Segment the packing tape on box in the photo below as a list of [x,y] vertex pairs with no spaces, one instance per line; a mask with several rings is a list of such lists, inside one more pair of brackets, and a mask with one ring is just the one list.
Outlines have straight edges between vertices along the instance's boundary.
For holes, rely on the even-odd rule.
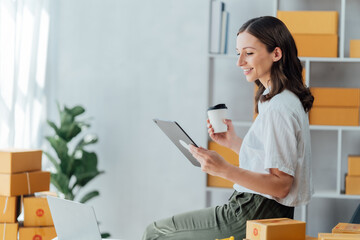
[[7,195],[5,202],[4,211],[3,209],[3,214],[5,214],[7,209],[8,199],[9,198]]
[[5,240],[6,234],[6,223],[4,223],[3,236],[3,240]]
[[29,172],[26,172],[27,178],[28,192],[29,196],[31,193],[30,180],[29,176]]

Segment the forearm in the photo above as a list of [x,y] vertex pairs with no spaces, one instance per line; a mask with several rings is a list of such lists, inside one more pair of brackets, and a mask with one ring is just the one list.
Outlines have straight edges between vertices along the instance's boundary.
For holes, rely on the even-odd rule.
[[232,165],[228,165],[226,170],[222,172],[222,177],[228,180],[251,190],[264,194],[279,198],[283,198],[286,197],[290,190],[292,184],[290,184],[282,179],[280,177],[270,173],[269,174],[261,173],[254,172],[237,167]]

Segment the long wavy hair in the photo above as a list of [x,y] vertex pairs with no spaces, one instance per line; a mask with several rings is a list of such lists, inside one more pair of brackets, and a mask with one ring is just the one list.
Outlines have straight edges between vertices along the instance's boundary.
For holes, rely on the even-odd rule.
[[280,20],[274,17],[268,16],[252,18],[242,25],[237,34],[238,35],[243,32],[246,32],[252,35],[262,42],[266,47],[269,53],[273,52],[276,47],[279,47],[282,51],[282,58],[278,61],[273,63],[270,75],[271,87],[269,93],[265,95],[263,95],[265,88],[258,78],[255,82],[259,88],[255,96],[255,110],[258,114],[258,101],[262,102],[270,100],[272,97],[286,89],[287,89],[297,95],[301,102],[306,113],[311,109],[314,99],[309,88],[305,86],[303,79],[302,72],[303,68],[297,54],[298,54],[295,42],[291,34],[284,23]]

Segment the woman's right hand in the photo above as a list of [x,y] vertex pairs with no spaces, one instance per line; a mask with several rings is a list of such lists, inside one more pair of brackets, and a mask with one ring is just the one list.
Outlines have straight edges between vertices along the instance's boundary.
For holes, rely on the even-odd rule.
[[235,152],[234,146],[238,144],[236,142],[238,138],[235,132],[234,127],[231,120],[229,119],[224,119],[223,121],[227,126],[228,131],[220,133],[214,133],[214,129],[213,129],[209,119],[207,119],[207,123],[208,131],[210,138],[215,142],[221,145],[234,150]]

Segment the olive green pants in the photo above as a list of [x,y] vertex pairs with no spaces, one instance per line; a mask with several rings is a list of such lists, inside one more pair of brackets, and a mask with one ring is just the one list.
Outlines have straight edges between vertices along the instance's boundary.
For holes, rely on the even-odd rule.
[[246,221],[254,219],[283,218],[281,217],[293,218],[294,212],[294,208],[285,206],[278,203],[274,200],[269,199],[260,195],[248,193],[239,193],[235,191],[229,200],[228,204],[221,206],[214,207],[177,215],[170,218],[154,222],[148,226],[143,236],[143,240],[160,240],[164,239],[175,240],[212,240],[226,238],[232,236],[237,240],[242,240],[246,234]]

